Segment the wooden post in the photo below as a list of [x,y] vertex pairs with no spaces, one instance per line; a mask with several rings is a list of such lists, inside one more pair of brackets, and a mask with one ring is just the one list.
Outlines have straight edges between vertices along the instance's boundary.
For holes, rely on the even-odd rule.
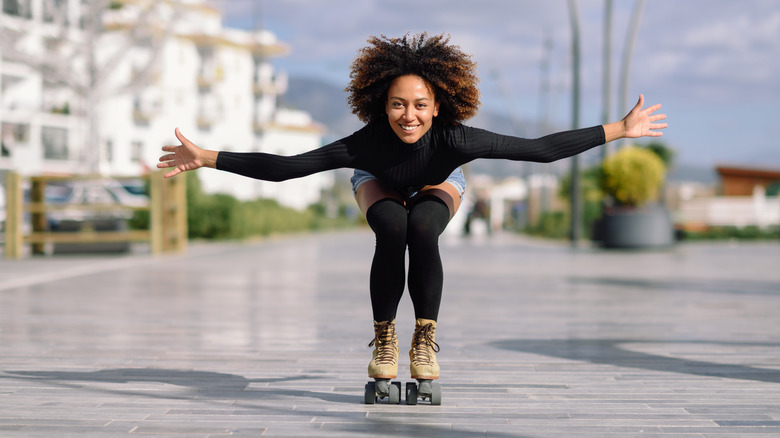
[[169,250],[179,252],[185,252],[187,248],[188,233],[187,222],[187,209],[186,186],[186,175],[182,175],[176,178],[164,180],[172,184],[171,190],[172,204],[176,209],[172,211],[171,224],[173,239],[173,246]]
[[[37,205],[45,205],[45,190],[47,182],[46,179],[38,177],[33,177],[31,180],[30,203]],[[32,233],[39,233],[46,232],[48,227],[46,215],[44,211],[36,211],[31,214]],[[44,243],[32,243],[32,253],[37,255],[44,254]]]
[[157,254],[164,252],[186,252],[188,231],[187,230],[186,179],[184,175],[166,180],[163,176],[164,172],[154,172],[150,177],[151,208],[150,213],[150,228],[152,247],[152,253]]
[[8,172],[6,178],[6,213],[5,236],[5,256],[9,259],[21,259],[23,254],[23,201],[22,178],[18,173],[12,172]]
[[150,181],[150,220],[151,248],[153,254],[158,254],[163,252],[164,238],[164,228],[163,223],[164,207],[163,192],[162,194],[163,177],[161,172],[153,172],[149,175]]

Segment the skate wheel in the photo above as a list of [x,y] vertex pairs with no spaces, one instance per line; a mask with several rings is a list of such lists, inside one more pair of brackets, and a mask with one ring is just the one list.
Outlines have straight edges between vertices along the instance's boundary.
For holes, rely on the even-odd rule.
[[416,383],[412,382],[407,382],[405,387],[406,391],[406,401],[407,405],[416,405],[418,400],[418,394],[417,387]]
[[369,382],[365,385],[365,389],[364,400],[365,404],[376,404],[376,387],[375,382]]
[[400,404],[401,396],[401,382],[392,382],[389,388],[388,395],[388,402],[391,404]]
[[387,397],[390,391],[391,383],[389,379],[375,379],[374,383],[375,385],[376,396],[381,399],[382,398]]
[[430,399],[431,405],[441,405],[441,387],[439,383],[435,382],[431,384],[431,392]]

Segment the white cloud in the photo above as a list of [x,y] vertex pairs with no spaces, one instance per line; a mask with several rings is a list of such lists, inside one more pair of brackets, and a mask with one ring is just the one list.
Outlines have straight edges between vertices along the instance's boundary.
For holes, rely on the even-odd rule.
[[[453,41],[475,57],[482,80],[483,103],[502,109],[507,103],[518,106],[516,112],[527,119],[536,113],[543,37],[550,32],[554,40],[551,79],[557,101],[552,103],[561,118],[568,117],[569,52],[570,36],[567,1],[489,0],[479,2],[460,0],[440,0],[403,4],[366,0],[286,0],[262,2],[262,23],[293,49],[291,55],[279,60],[277,65],[291,73],[323,77],[336,83],[346,84],[351,61],[370,35],[398,36],[408,32],[450,33]],[[780,98],[780,3],[775,0],[655,0],[646,2],[631,66],[629,101],[642,91],[653,101],[661,101],[678,110],[697,110],[716,105],[737,108],[743,114]],[[603,0],[578,0],[582,35],[582,77],[584,123],[599,121],[601,109],[601,68]],[[613,16],[613,94],[617,94],[618,69],[633,2],[615,1]],[[228,10],[228,20],[246,23],[254,0],[224,0],[218,3]],[[703,133],[688,131],[683,125],[668,130],[671,141],[688,141]],[[767,127],[772,123],[765,111],[755,111],[755,118],[765,118]],[[768,132],[763,141],[767,144],[777,144]],[[723,141],[713,135],[712,142]]]

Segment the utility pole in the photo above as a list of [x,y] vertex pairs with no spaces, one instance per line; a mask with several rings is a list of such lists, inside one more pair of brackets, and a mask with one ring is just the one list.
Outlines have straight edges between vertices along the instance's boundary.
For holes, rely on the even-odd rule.
[[[578,15],[576,7],[576,0],[568,0],[572,35],[572,129],[579,129],[580,85],[580,59],[579,28]],[[571,164],[571,220],[570,237],[572,246],[577,248],[581,235],[581,224],[582,218],[580,192],[579,156],[575,155],[572,159]]]
[[[602,92],[603,106],[602,123],[606,124],[610,122],[611,84],[611,38],[612,16],[612,0],[605,0],[605,8],[603,34],[603,73]],[[601,154],[602,162],[609,154],[609,143],[605,143],[601,149]]]
[[[644,0],[636,0],[631,21],[628,27],[621,68],[619,102],[620,106],[619,110],[626,114],[629,108],[627,103],[628,79],[630,67],[630,61],[632,54],[634,45],[638,31],[639,23],[644,5]],[[625,139],[620,139],[620,145],[625,144]]]
[[[538,105],[538,110],[537,131],[536,136],[539,137],[546,135],[549,127],[549,102],[551,86],[550,85],[551,63],[553,44],[552,34],[549,30],[544,37],[543,46],[543,52],[540,67],[540,93]],[[548,192],[546,178],[546,172],[542,172],[543,179],[540,189],[540,200],[539,207],[540,217],[549,210],[548,201]],[[530,179],[529,181],[529,197],[530,195]]]

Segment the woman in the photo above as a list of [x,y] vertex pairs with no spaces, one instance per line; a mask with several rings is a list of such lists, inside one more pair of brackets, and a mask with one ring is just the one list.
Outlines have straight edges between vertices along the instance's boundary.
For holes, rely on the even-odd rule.
[[[660,136],[667,123],[658,123],[665,115],[655,114],[660,104],[642,110],[644,99],[641,94],[637,104],[622,121],[585,129],[563,132],[532,140],[500,135],[460,124],[477,112],[479,101],[475,63],[456,46],[449,44],[449,37],[421,34],[399,38],[371,37],[352,65],[348,102],[352,110],[367,126],[353,134],[316,150],[290,157],[259,153],[216,152],[199,148],[176,130],[181,145],[162,147],[168,153],[160,158],[159,168],[173,168],[165,177],[202,167],[210,167],[268,181],[279,181],[337,168],[354,168],[352,183],[357,202],[376,236],[376,247],[370,273],[370,294],[374,320],[373,356],[368,368],[371,379],[391,379],[396,377],[398,365],[398,342],[395,332],[396,311],[407,281],[415,312],[416,324],[409,354],[412,378],[423,380],[439,379],[439,368],[435,356],[435,332],[442,292],[443,272],[438,245],[439,237],[459,207],[466,183],[459,166],[478,158],[498,158],[539,162],[549,162],[572,156],[609,141],[625,137]],[[409,254],[408,280],[406,276],[405,256],[407,249]]]

